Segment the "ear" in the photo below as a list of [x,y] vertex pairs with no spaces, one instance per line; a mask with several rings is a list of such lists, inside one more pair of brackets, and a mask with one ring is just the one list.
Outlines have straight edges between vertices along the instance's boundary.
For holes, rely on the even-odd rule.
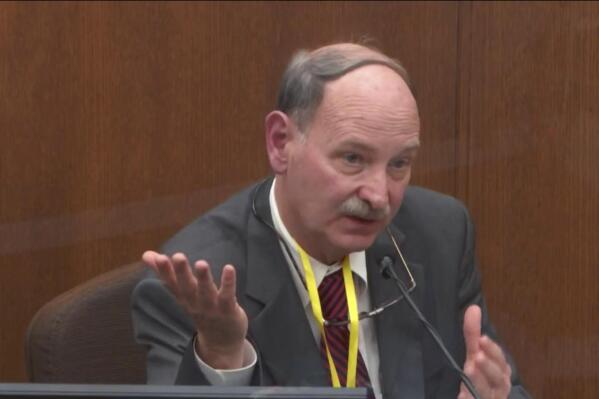
[[270,165],[275,174],[282,174],[286,171],[288,162],[290,148],[289,144],[294,139],[294,123],[286,114],[280,111],[273,111],[265,117],[266,142],[266,146]]

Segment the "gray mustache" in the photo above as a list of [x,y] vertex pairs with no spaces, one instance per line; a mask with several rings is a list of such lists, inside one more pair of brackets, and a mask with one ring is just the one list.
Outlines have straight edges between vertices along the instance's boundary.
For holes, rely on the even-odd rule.
[[340,207],[340,212],[346,216],[356,217],[367,220],[376,221],[386,218],[390,212],[389,204],[383,208],[374,208],[367,202],[361,199],[356,196],[352,196],[342,203]]

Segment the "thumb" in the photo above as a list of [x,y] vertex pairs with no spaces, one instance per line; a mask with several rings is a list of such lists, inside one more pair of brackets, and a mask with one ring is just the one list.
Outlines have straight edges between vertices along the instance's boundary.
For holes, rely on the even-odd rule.
[[479,342],[481,335],[481,310],[479,306],[475,305],[470,305],[467,309],[464,316],[464,321],[463,330],[466,346],[466,350],[467,358],[475,355],[479,349]]

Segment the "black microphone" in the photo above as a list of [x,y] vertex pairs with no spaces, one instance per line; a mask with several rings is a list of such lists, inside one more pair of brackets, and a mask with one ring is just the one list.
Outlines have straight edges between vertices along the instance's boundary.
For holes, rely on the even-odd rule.
[[424,316],[412,299],[403,283],[397,275],[393,267],[394,262],[390,256],[384,256],[379,263],[379,270],[382,276],[386,279],[392,278],[403,296],[420,321],[425,327],[443,353],[445,357],[453,368],[458,374],[461,380],[475,399],[481,399],[477,392],[471,381],[456,362],[443,343],[441,338],[437,332]]

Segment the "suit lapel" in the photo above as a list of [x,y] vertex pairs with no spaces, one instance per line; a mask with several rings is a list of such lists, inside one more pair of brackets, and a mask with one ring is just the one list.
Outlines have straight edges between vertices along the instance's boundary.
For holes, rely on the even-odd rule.
[[[375,322],[380,358],[380,371],[383,396],[387,398],[424,398],[423,364],[421,344],[422,329],[417,318],[404,299],[375,317]],[[366,251],[369,290],[372,304],[376,306],[398,296],[399,291],[393,280],[383,278],[379,271],[379,262],[385,255],[395,259],[395,270],[402,281],[407,282],[407,275],[388,234],[384,231],[379,236],[373,245]],[[406,247],[407,238],[391,225],[390,231],[398,241],[409,267],[416,282],[417,286],[411,294],[413,300],[421,309],[424,296],[424,276],[422,266],[409,261],[409,251]]]
[[[251,315],[249,330],[250,337],[255,343],[262,358],[262,363],[272,377],[271,384],[291,386],[313,385],[325,387],[328,383],[328,377],[322,363],[318,346],[314,339],[288,265],[282,252],[276,234],[268,227],[252,215],[248,221],[247,262],[247,277],[246,294],[249,299],[257,303],[255,313]],[[262,184],[255,196],[255,210],[262,219],[272,225],[272,221],[268,199],[272,180]]]

